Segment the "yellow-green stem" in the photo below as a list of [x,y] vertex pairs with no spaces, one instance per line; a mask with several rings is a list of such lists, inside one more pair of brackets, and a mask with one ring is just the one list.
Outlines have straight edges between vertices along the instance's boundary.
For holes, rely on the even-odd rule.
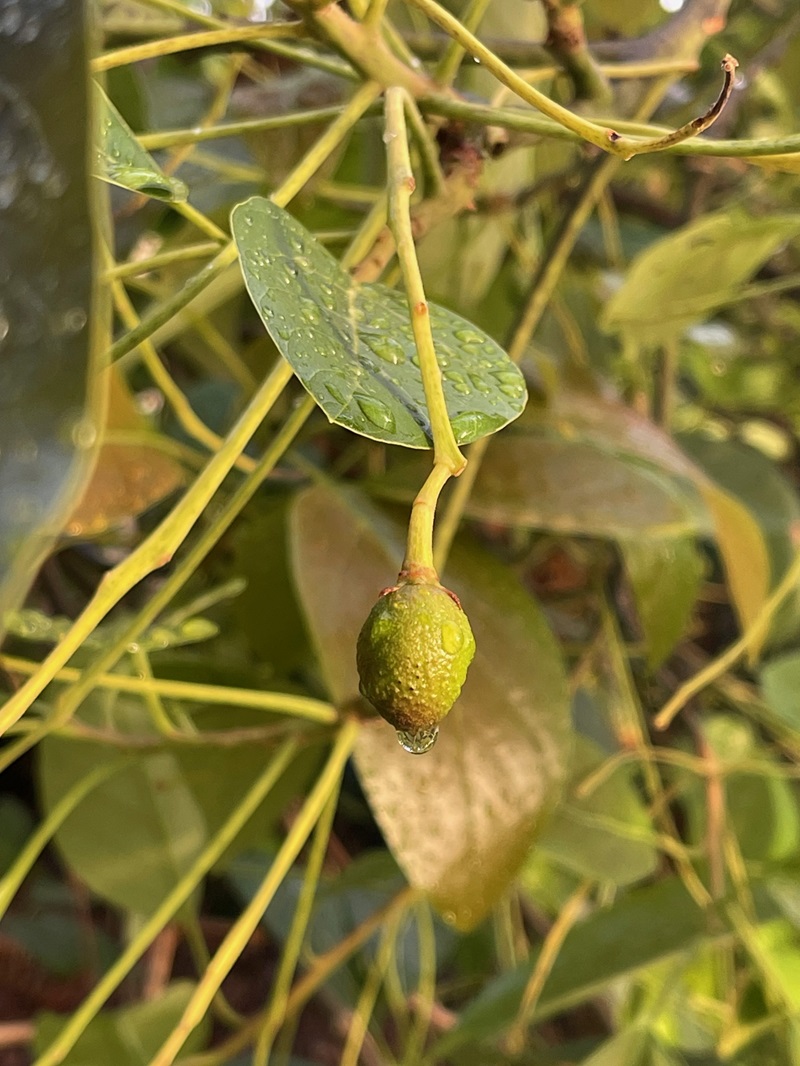
[[12,865],[0,880],[0,920],[4,916],[10,903],[46,846],[75,808],[97,787],[129,764],[128,759],[122,758],[102,763],[83,777],[63,795],[38,826],[16,857]]
[[151,1061],[150,1066],[171,1066],[189,1035],[202,1020],[222,983],[252,935],[280,885],[288,873],[331,797],[338,789],[346,762],[350,755],[359,731],[357,720],[349,720],[342,727],[328,761],[274,859],[264,880],[223,941],[193,993],[180,1021]]
[[220,829],[152,915],[147,919],[133,939],[77,1010],[61,1029],[57,1037],[36,1061],[33,1066],[59,1066],[109,997],[131,970],[155,937],[176,914],[209,871],[228,848],[286,770],[297,751],[296,741],[287,741],[280,748],[263,772]]
[[184,34],[118,49],[96,56],[90,64],[93,74],[132,63],[191,50],[250,41],[257,39],[296,37],[303,35],[303,26],[294,22],[252,26],[235,26],[231,28]]
[[438,581],[433,551],[433,534],[436,506],[442,489],[451,476],[450,469],[442,463],[435,463],[432,470],[413,502],[408,530],[405,557],[403,562],[402,573],[414,579],[426,581]]
[[405,89],[394,87],[385,90],[386,133],[389,192],[389,221],[394,236],[403,277],[431,427],[435,463],[445,466],[453,476],[460,474],[466,464],[455,439],[447,410],[442,383],[442,377],[436,355],[430,321],[429,311],[414,243],[410,212],[410,201],[415,185],[410,163],[404,108]]
[[338,796],[333,791],[314,831],[314,836],[309,852],[302,884],[289,932],[286,938],[278,971],[273,982],[267,1014],[260,1032],[253,1058],[253,1066],[269,1066],[271,1051],[275,1037],[283,1022],[292,982],[312,914],[315,897],[330,837]]

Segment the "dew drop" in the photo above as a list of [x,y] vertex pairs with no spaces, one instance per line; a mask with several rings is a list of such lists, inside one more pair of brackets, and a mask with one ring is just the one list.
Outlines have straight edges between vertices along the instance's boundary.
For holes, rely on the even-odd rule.
[[338,388],[338,387],[329,383],[326,386],[328,392],[335,401],[343,407],[346,406],[347,402],[342,392]]
[[451,426],[458,442],[463,443],[474,440],[495,428],[491,422],[486,419],[484,415],[477,412],[463,412],[451,419]]
[[469,378],[474,388],[478,391],[484,393],[492,392],[492,386],[480,375],[476,373],[469,374]]
[[471,329],[459,329],[454,332],[454,337],[461,342],[469,344],[483,344],[485,337]]
[[426,729],[413,731],[397,731],[398,742],[404,750],[412,754],[422,754],[430,750],[436,742],[439,732],[439,727],[435,726],[430,729]]
[[521,384],[519,372],[504,370],[494,371],[494,376],[500,384],[513,385],[519,388]]
[[396,342],[389,339],[379,339],[370,340],[370,348],[378,357],[384,361],[393,365],[400,365],[405,362],[405,355],[400,345]]
[[378,428],[386,430],[393,431],[396,425],[393,413],[385,404],[378,400],[362,395],[356,395],[354,398],[359,408],[367,419]]
[[522,396],[523,390],[520,384],[513,385],[509,384],[501,384],[499,387],[500,391],[506,395],[513,398],[518,398]]

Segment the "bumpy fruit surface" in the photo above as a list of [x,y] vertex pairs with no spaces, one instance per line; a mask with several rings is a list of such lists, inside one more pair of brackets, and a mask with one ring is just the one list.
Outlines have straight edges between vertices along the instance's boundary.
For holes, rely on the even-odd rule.
[[383,594],[371,611],[358,637],[357,658],[361,692],[396,730],[414,733],[433,728],[446,716],[458,697],[475,651],[475,641],[466,615],[454,597],[440,585],[407,583]]

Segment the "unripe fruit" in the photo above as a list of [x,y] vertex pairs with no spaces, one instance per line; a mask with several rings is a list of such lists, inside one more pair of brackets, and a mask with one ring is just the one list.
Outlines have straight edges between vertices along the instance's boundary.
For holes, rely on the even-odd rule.
[[449,712],[459,695],[475,651],[475,641],[467,618],[455,596],[438,584],[403,583],[383,594],[372,609],[358,637],[357,658],[361,692],[399,733],[401,742],[410,751],[423,751],[433,743],[439,723]]

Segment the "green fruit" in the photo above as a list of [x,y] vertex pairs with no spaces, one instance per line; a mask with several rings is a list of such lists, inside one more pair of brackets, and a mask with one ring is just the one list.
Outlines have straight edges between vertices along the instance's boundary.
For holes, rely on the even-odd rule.
[[440,585],[405,583],[386,592],[373,607],[359,635],[357,647],[357,659],[361,692],[396,730],[414,735],[431,732],[451,709],[459,695],[475,651],[475,641],[467,617],[455,597]]

